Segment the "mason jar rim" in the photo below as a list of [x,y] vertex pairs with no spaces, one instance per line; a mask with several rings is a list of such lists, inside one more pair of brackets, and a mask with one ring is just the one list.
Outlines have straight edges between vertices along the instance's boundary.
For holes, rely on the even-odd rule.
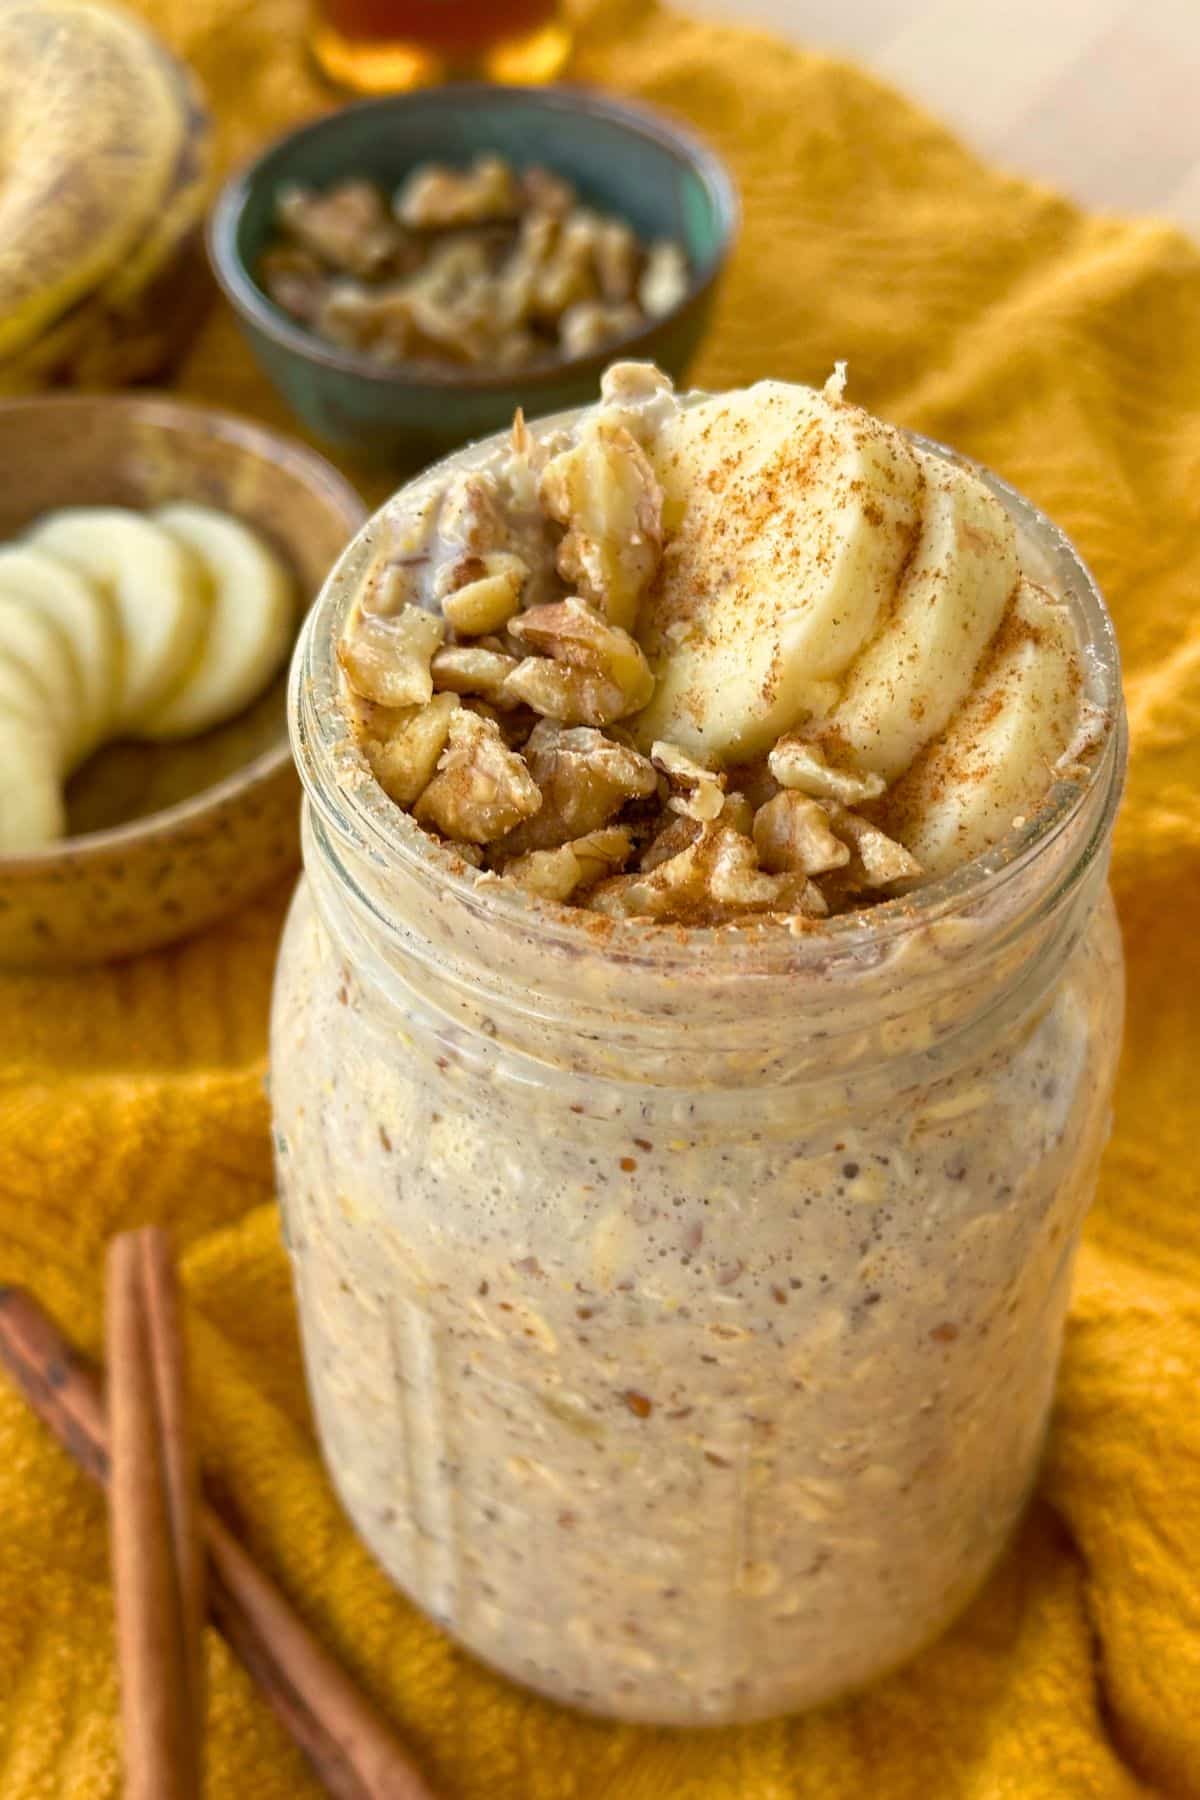
[[[480,874],[431,836],[376,783],[341,703],[336,644],[394,495],[368,520],[337,560],[304,623],[290,668],[288,712],[292,749],[308,800],[339,843],[381,870],[396,869],[426,882],[499,929],[538,930],[548,952],[589,955],[623,964],[642,962],[658,968],[720,965],[727,974],[797,972],[844,952],[851,959],[869,949],[881,953],[934,922],[999,897],[1029,872],[1092,802],[1096,815],[1067,868],[1049,883],[1035,914],[1060,903],[1104,847],[1119,803],[1128,742],[1115,628],[1093,576],[1065,532],[1017,490],[979,462],[933,439],[905,430],[906,439],[927,454],[971,470],[984,481],[1046,564],[1056,598],[1069,605],[1078,635],[1087,696],[1102,719],[1082,777],[1055,782],[1041,807],[992,846],[949,872],[904,894],[798,927],[780,917],[703,927],[613,917],[536,898],[514,882]],[[498,433],[453,452],[396,492],[417,492],[452,468],[469,468],[484,460],[507,434]],[[583,408],[530,422],[535,436],[573,423]],[[696,391],[680,398],[689,405],[710,397]]]

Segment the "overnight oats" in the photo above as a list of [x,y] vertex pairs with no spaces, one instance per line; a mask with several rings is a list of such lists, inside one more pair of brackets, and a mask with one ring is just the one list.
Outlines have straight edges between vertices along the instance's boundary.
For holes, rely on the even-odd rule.
[[944,1629],[980,1584],[1009,1536],[1035,1474],[1048,1416],[1076,1243],[1107,1132],[1123,1002],[1120,945],[1104,882],[1125,748],[1115,642],[1091,580],[1060,533],[994,477],[849,405],[839,371],[822,392],[770,383],[725,396],[677,398],[653,368],[618,365],[595,407],[464,451],[392,499],[348,550],[309,620],[293,671],[292,732],[306,789],[305,869],[280,956],[271,1050],[279,1177],[314,1409],[331,1476],[361,1536],[404,1590],[473,1652],[555,1699],[631,1719],[691,1724],[753,1718],[821,1701],[881,1674]]

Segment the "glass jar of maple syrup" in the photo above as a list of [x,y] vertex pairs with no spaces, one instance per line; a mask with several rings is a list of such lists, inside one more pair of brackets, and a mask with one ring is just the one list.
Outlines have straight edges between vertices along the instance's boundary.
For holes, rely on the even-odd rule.
[[365,94],[399,91],[457,78],[474,77],[509,83],[537,83],[552,80],[562,69],[571,47],[571,31],[558,0],[315,0],[310,45],[321,70],[336,84]]

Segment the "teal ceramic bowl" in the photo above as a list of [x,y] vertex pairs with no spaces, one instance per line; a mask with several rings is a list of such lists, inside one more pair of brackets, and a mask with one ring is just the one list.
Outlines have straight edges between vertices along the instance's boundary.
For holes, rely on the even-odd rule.
[[[613,359],[652,359],[678,379],[683,376],[707,326],[716,287],[737,226],[737,202],[731,179],[717,156],[676,124],[646,109],[581,88],[511,88],[461,84],[357,104],[318,119],[278,140],[223,188],[209,222],[209,253],[216,276],[265,371],[310,430],[335,448],[408,468],[420,467],[458,445],[504,427],[519,404],[529,417],[586,404],[596,397],[600,373]],[[671,237],[684,244],[694,273],[690,289],[676,309],[596,354],[529,370],[488,373],[420,367],[382,367],[363,354],[328,344],[292,321],[258,286],[253,273],[272,233],[277,190],[293,181],[322,188],[350,175],[367,175],[392,188],[422,161],[464,164],[484,150],[496,151],[519,167],[541,162],[572,180],[587,203],[627,218],[642,238]]]

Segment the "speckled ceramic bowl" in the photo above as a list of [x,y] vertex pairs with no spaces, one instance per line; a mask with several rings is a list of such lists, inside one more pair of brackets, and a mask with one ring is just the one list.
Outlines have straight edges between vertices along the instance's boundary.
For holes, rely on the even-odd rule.
[[[512,88],[459,84],[355,105],[313,121],[278,141],[224,187],[210,219],[209,252],[215,273],[259,360],[296,412],[319,437],[346,450],[412,470],[508,424],[518,403],[532,417],[586,404],[595,398],[602,369],[618,358],[652,359],[679,380],[705,332],[720,275],[737,228],[737,202],[731,179],[717,155],[672,121],[645,108],[581,88]],[[290,319],[258,286],[253,273],[274,229],[276,193],[291,181],[323,188],[348,175],[370,176],[391,189],[416,165],[430,160],[461,164],[490,149],[522,167],[541,162],[571,179],[588,203],[629,220],[643,239],[674,238],[686,247],[694,274],[688,292],[675,309],[596,354],[520,371],[439,370],[421,366],[383,367],[365,355],[326,343]]]
[[[212,922],[281,875],[297,861],[298,787],[286,740],[283,676],[238,718],[211,733],[173,745],[113,744],[101,751],[73,777],[67,791],[70,837],[41,851],[0,858],[0,962],[27,966],[94,961],[154,948]],[[13,537],[40,515],[64,504],[114,503],[142,508],[179,498],[225,508],[259,529],[291,564],[305,602],[315,596],[329,568],[366,516],[358,496],[321,457],[251,422],[158,396],[67,396],[0,401],[0,541]]]

